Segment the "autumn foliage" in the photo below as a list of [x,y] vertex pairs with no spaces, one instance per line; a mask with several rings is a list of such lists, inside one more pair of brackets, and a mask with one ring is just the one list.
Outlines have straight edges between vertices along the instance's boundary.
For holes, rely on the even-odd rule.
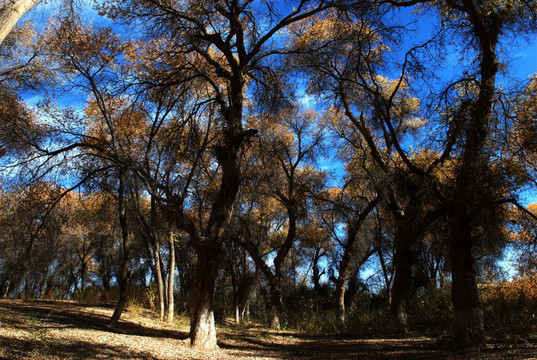
[[515,278],[511,281],[502,281],[496,284],[492,284],[483,289],[483,295],[484,307],[486,315],[486,325],[488,329],[495,338],[501,342],[516,346],[532,340],[537,329],[537,274],[533,274]]

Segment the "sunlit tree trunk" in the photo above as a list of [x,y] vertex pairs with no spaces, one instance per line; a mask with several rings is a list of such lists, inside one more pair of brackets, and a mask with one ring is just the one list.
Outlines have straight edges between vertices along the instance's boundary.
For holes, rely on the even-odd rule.
[[213,299],[215,283],[220,265],[220,257],[221,253],[218,247],[205,246],[197,249],[198,261],[191,291],[190,302],[190,332],[191,344],[195,347],[206,350],[213,350],[217,348],[217,344],[215,324],[213,309]]
[[40,0],[3,0],[2,3],[3,5],[0,9],[0,46],[19,20],[25,14],[35,6],[42,1]]
[[345,331],[346,327],[346,320],[345,297],[345,290],[347,282],[347,279],[340,274],[337,280],[336,285],[336,297],[337,301],[336,320],[337,325],[338,329]]
[[10,286],[10,279],[8,278],[5,283],[5,288],[3,289],[5,289],[2,295],[3,298],[7,298],[8,294],[9,294]]

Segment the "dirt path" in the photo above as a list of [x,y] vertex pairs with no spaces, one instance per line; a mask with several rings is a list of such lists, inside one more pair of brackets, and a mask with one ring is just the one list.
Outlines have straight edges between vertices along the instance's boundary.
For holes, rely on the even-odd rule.
[[382,339],[359,339],[341,336],[311,336],[288,332],[273,332],[263,328],[241,328],[226,327],[219,329],[219,350],[212,353],[202,353],[190,348],[186,339],[187,333],[186,329],[160,323],[149,314],[142,314],[140,309],[124,313],[117,329],[108,329],[107,322],[113,311],[112,307],[89,306],[70,302],[42,301],[0,300],[0,359],[123,359],[127,360],[142,359],[302,359],[427,359],[435,360],[460,359],[537,359],[537,348],[528,345],[522,348],[512,350],[490,347],[479,352],[462,353],[449,349],[444,343],[428,338]]

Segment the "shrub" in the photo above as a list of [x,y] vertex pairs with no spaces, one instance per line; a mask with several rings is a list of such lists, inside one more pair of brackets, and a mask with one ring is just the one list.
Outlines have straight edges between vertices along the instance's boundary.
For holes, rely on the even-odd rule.
[[434,287],[421,290],[414,296],[410,300],[408,304],[408,315],[409,327],[413,330],[426,334],[434,336],[438,336],[450,330],[454,321],[453,314],[453,308],[451,298],[451,287],[439,288]]
[[483,306],[485,314],[485,327],[488,332],[499,341],[515,346],[522,341],[526,341],[533,335],[537,334],[537,274],[530,275],[514,279],[511,281],[503,281],[497,284],[492,284],[482,289]]
[[384,296],[373,294],[360,293],[354,296],[353,303],[346,311],[347,327],[347,331],[353,333],[370,336],[383,334],[387,332],[390,326],[389,317],[389,306]]
[[303,285],[295,288],[286,296],[284,301],[283,328],[287,328],[310,334],[331,334],[337,331],[335,320],[336,319],[335,312],[331,309],[326,309],[323,303],[326,299],[314,290]]

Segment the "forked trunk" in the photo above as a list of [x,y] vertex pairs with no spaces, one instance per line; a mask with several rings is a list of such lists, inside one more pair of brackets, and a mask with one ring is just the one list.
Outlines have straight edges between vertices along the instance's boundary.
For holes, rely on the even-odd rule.
[[213,309],[213,297],[215,284],[219,269],[220,253],[217,249],[210,247],[200,247],[197,252],[198,257],[198,261],[190,299],[190,337],[192,346],[201,350],[206,350],[210,351],[218,348],[216,335],[215,324]]
[[483,313],[478,288],[476,282],[475,262],[472,255],[471,228],[464,211],[453,210],[450,217],[451,225],[450,253],[452,272],[452,298],[455,314],[455,340],[457,345],[462,348],[480,348],[484,346],[484,326]]
[[349,225],[347,237],[347,241],[342,258],[339,265],[339,274],[336,283],[337,314],[337,326],[344,331],[346,328],[345,303],[345,297],[346,285],[351,272],[352,262],[356,244],[358,232],[361,226],[361,220]]

